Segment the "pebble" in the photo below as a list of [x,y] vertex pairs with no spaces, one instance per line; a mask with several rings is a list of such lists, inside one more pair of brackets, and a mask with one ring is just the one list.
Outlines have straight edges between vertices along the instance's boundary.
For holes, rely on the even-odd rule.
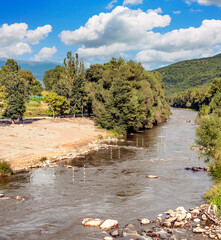
[[119,221],[115,220],[108,219],[104,221],[100,226],[101,229],[105,230],[109,230],[117,227],[118,226],[118,222]]
[[147,225],[151,222],[150,221],[149,219],[142,219],[141,222],[141,224],[146,225]]
[[200,221],[200,219],[199,218],[195,218],[194,221],[195,223],[199,223]]

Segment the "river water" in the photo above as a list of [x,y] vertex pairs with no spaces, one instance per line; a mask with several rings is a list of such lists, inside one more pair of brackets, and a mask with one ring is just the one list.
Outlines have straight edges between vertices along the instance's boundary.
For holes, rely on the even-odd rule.
[[[117,147],[101,150],[73,160],[74,170],[65,168],[61,166],[54,169],[39,169],[26,173],[17,174],[10,179],[0,179],[0,193],[11,196],[23,195],[26,201],[17,201],[13,199],[5,200],[0,200],[0,239],[74,239],[78,240],[95,239],[103,239],[101,230],[81,226],[82,219],[89,217],[95,217],[103,219],[118,219],[120,227],[139,218],[155,219],[158,214],[170,209],[174,209],[183,205],[186,209],[200,205],[203,201],[203,194],[207,191],[211,184],[205,172],[195,172],[183,170],[189,166],[204,166],[203,161],[199,161],[190,147],[194,140],[194,120],[197,114],[195,111],[173,110],[173,114],[168,122],[149,130],[128,136],[125,142],[119,142]],[[149,175],[158,175],[158,179],[152,180],[145,177]]]

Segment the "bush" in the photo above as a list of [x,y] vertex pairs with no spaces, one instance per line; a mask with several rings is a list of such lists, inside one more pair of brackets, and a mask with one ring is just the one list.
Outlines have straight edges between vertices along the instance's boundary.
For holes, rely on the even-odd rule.
[[10,165],[10,163],[4,160],[0,159],[0,174],[6,175],[10,175],[12,173]]

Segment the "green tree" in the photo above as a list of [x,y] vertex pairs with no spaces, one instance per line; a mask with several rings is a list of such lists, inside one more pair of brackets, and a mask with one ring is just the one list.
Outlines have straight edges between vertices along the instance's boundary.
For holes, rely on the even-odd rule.
[[47,94],[46,95],[44,98],[45,102],[47,102],[51,111],[53,112],[53,116],[54,118],[55,114],[62,115],[64,115],[66,111],[68,108],[68,102],[66,98],[57,94],[53,92],[51,92]]

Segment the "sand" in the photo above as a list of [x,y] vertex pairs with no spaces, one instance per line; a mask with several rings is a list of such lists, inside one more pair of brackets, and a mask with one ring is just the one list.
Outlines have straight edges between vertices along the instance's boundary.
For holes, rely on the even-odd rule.
[[104,130],[99,130],[94,126],[94,122],[92,120],[85,118],[70,118],[66,119],[45,119],[23,124],[0,124],[0,158],[10,161],[12,169],[33,165],[40,157],[47,157],[48,159],[54,156],[59,156],[71,150],[83,147],[94,141],[100,135],[104,136],[106,134]]

